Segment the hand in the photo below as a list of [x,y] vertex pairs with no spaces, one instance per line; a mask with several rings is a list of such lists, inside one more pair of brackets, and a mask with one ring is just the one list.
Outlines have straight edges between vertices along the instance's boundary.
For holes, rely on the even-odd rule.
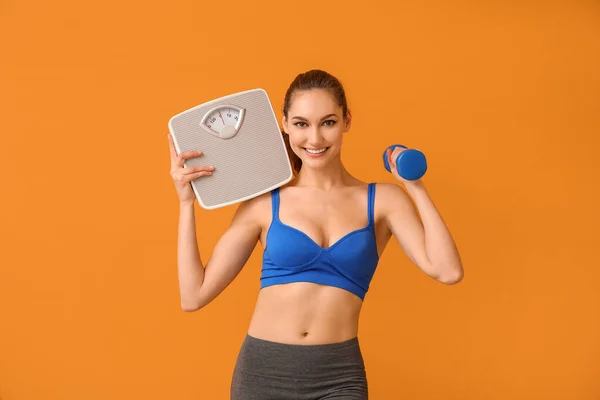
[[421,183],[421,179],[415,180],[408,180],[399,175],[396,164],[397,159],[402,152],[408,149],[398,146],[392,151],[389,147],[386,152],[389,166],[392,173],[396,179],[405,185],[408,185]]
[[193,203],[195,199],[195,195],[190,182],[200,177],[213,175],[211,174],[215,167],[209,166],[204,166],[184,167],[184,163],[187,159],[200,156],[204,153],[200,151],[191,151],[183,152],[178,155],[177,156],[172,137],[169,133],[168,136],[170,151],[171,165],[170,174],[174,181],[177,193],[181,203]]

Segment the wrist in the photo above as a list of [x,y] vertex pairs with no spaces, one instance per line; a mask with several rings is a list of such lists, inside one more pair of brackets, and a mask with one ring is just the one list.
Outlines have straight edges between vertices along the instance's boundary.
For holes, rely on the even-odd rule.
[[192,207],[193,209],[194,204],[194,200],[189,200],[191,201],[180,201],[180,208],[187,208]]
[[426,192],[426,189],[424,184],[421,179],[417,179],[419,180],[411,181],[407,181],[403,182],[404,185],[408,193],[412,196],[413,196],[420,193]]

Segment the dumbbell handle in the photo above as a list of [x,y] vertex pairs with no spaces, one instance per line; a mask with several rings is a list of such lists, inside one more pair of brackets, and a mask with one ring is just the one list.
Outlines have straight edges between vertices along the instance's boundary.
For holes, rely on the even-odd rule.
[[388,162],[387,149],[391,149],[392,151],[397,147],[401,147],[406,149],[396,158],[396,165],[398,173],[401,177],[407,180],[418,180],[424,175],[427,169],[427,163],[424,154],[418,150],[414,149],[408,149],[405,145],[395,144],[387,148],[383,155],[384,166],[388,172],[392,172]]

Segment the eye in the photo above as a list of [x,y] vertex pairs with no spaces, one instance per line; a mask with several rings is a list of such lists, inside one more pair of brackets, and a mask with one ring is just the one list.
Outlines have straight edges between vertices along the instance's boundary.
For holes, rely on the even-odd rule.
[[324,121],[324,123],[326,126],[332,126],[336,123],[338,122],[335,120],[328,120]]
[[[306,124],[307,123],[301,121],[299,122],[294,123],[294,125],[300,128],[304,127]],[[300,124],[304,124],[302,126],[298,125]]]

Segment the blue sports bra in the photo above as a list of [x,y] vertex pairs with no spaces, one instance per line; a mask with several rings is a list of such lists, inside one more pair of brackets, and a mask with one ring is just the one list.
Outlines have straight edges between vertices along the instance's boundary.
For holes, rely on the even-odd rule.
[[272,220],[266,236],[266,244],[263,254],[261,281],[261,289],[272,285],[296,282],[311,282],[340,288],[349,291],[363,300],[376,269],[379,260],[375,235],[374,209],[375,183],[368,183],[368,226],[348,233],[332,245],[326,248],[320,246],[304,232],[283,223],[279,219],[279,187],[271,192],[272,208]]

